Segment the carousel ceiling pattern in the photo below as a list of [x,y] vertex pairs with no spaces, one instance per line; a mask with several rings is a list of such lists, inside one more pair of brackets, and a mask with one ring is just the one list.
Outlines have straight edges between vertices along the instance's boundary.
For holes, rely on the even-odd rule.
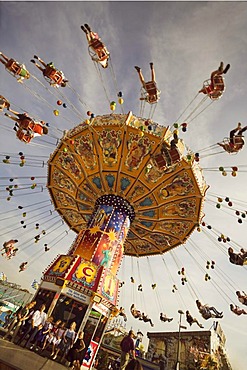
[[202,210],[203,202],[207,188],[200,168],[194,157],[183,153],[184,147],[180,141],[180,156],[173,161],[166,160],[164,154],[164,148],[169,151],[171,135],[170,129],[144,119],[134,116],[131,112],[127,114],[112,114],[101,116],[83,122],[74,128],[66,132],[48,162],[48,188],[55,207],[69,227],[77,233],[86,227],[94,210],[95,203],[100,196],[107,194],[114,194],[122,197],[134,208],[135,216],[126,239],[124,254],[138,256],[161,254],[185,242],[190,235],[200,222],[203,216]]

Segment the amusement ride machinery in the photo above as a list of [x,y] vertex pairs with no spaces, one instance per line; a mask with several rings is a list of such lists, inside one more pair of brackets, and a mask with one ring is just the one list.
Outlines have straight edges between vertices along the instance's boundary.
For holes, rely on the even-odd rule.
[[83,364],[83,368],[91,368],[109,320],[118,314],[119,280],[117,276],[124,255],[139,257],[162,254],[184,243],[199,225],[203,215],[202,209],[207,187],[200,168],[194,154],[186,149],[181,139],[175,146],[171,144],[172,134],[171,130],[148,119],[137,117],[130,112],[126,114],[111,114],[94,117],[65,132],[48,162],[48,181],[47,185],[54,206],[65,222],[77,235],[66,255],[58,255],[44,272],[41,284],[36,294],[36,301],[46,303],[48,315],[52,315],[55,320],[59,319],[68,323],[75,321],[77,325],[77,331],[83,331],[86,350]]

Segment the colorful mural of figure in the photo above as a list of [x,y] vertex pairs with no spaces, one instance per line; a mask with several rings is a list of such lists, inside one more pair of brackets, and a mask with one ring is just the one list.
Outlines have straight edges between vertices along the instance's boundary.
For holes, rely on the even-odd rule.
[[[108,223],[104,222],[100,230],[102,234],[101,238],[98,244],[93,257],[92,260],[95,263],[110,268],[113,257],[119,244],[121,244],[127,234],[130,222],[126,221],[126,215],[120,213],[112,207],[108,207],[108,210],[105,206],[101,208],[101,211],[105,211],[107,215],[107,222]],[[95,218],[98,224],[100,217],[103,213],[98,210]],[[111,214],[107,214],[109,210],[111,210]],[[125,225],[125,227],[122,226]]]
[[111,206],[111,209],[109,213],[107,214],[105,210],[106,209],[99,209],[95,216],[93,224],[95,227],[95,225],[100,227],[100,228],[104,229],[106,225],[106,223],[111,212],[112,212],[113,208]]
[[167,230],[165,231],[174,235],[180,236],[188,232],[189,228],[193,227],[192,226],[192,222],[188,221],[183,221],[185,222],[179,221],[162,221],[160,224],[160,229]]
[[176,176],[172,181],[172,182],[168,184],[164,187],[160,189],[160,196],[164,199],[170,198],[176,196],[182,196],[194,191],[193,184],[191,179],[188,174],[184,171],[181,175]]
[[169,236],[157,233],[153,233],[152,235],[152,239],[159,245],[163,245],[170,246],[170,238]]
[[110,166],[118,162],[118,149],[121,143],[121,131],[109,130],[103,130],[100,135],[99,138],[99,143],[103,151],[103,162]]
[[116,303],[118,286],[118,279],[107,269],[106,269],[103,281],[101,288],[100,294],[111,301],[111,302],[115,304]]
[[59,170],[57,169],[55,169],[52,176],[52,180],[54,181],[54,185],[59,187],[62,188],[66,189],[69,191],[73,193],[76,189],[75,185],[72,182],[68,176],[67,176]]
[[110,261],[112,256],[112,247],[110,247],[106,244],[104,244],[104,248],[105,248],[107,249],[103,249],[102,252],[103,256],[104,256],[100,263],[101,266],[108,267]]
[[102,238],[102,232],[98,228],[96,232],[96,230],[87,229],[83,231],[83,235],[82,235],[78,244],[76,243],[75,251],[74,249],[73,252],[74,256],[75,254],[79,255],[83,258],[90,260],[91,260],[92,257],[94,253],[95,249],[99,243],[101,238]]
[[69,170],[72,175],[76,178],[80,178],[81,174],[81,169],[80,171],[79,166],[74,157],[66,152],[62,152],[60,155],[58,160],[61,165],[64,169]]
[[140,138],[139,134],[134,136],[132,136],[128,143],[128,154],[126,159],[125,164],[131,171],[135,169],[138,169],[142,162],[144,157],[149,153],[151,147],[150,142],[148,138]]
[[89,135],[85,136],[82,136],[76,139],[74,143],[75,149],[75,150],[81,157],[86,168],[90,169],[94,169],[96,165],[96,158],[94,152],[93,142],[89,137]]
[[98,265],[108,267],[110,266],[110,262],[112,258],[113,254],[112,253],[113,247],[113,243],[110,242],[108,237],[107,233],[105,234],[103,234],[99,243],[98,244],[96,249],[95,250],[94,257],[93,255],[92,261]]
[[57,199],[60,204],[63,205],[68,206],[72,206],[76,207],[76,203],[74,199],[67,194],[60,191],[57,191],[56,194]]
[[122,245],[118,245],[118,247],[114,256],[113,255],[113,260],[111,268],[111,272],[116,275],[120,266],[123,255],[124,249]]
[[68,256],[61,256],[57,261],[54,266],[50,269],[50,274],[61,275],[66,271],[70,264],[72,260],[72,257]]
[[196,203],[195,199],[189,199],[179,202],[173,202],[168,204],[163,207],[162,211],[162,215],[167,216],[177,216],[185,218],[188,217],[193,217],[195,216],[196,208]]

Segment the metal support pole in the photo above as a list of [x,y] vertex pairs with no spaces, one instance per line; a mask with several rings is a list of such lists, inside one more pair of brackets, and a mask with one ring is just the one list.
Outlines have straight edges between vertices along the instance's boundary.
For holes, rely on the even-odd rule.
[[179,323],[178,340],[177,352],[177,356],[175,370],[179,370],[180,368],[180,337],[181,329],[181,325],[182,315],[185,313],[181,310],[178,310],[179,316],[180,314]]

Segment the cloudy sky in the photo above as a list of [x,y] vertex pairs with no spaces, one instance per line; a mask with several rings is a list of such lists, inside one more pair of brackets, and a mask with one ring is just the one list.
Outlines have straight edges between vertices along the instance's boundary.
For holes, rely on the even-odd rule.
[[[0,65],[0,93],[9,99],[14,109],[27,111],[34,117],[50,123],[50,135],[45,139],[35,139],[32,144],[24,145],[15,138],[12,122],[1,113],[0,136],[1,145],[0,184],[1,217],[0,230],[1,244],[10,238],[19,239],[19,252],[14,259],[7,261],[1,257],[1,269],[11,281],[16,282],[29,290],[33,279],[39,280],[43,270],[57,254],[66,252],[75,236],[61,221],[58,215],[54,212],[45,186],[47,171],[46,162],[63,130],[71,128],[86,118],[86,113],[88,109],[98,115],[111,113],[108,100],[117,100],[115,82],[124,95],[124,113],[131,111],[138,116],[140,112],[140,84],[134,66],[139,65],[143,70],[144,76],[149,79],[149,62],[154,62],[158,87],[161,91],[161,98],[154,114],[154,121],[166,126],[173,124],[197,94],[203,83],[218,66],[221,60],[232,65],[225,78],[226,90],[222,98],[210,105],[209,99],[191,116],[188,132],[179,134],[194,152],[209,148],[201,153],[200,164],[204,171],[205,180],[210,187],[207,193],[204,210],[205,214],[204,221],[213,228],[204,227],[201,233],[195,232],[185,246],[163,256],[138,259],[125,258],[119,277],[126,282],[120,294],[120,304],[125,307],[128,317],[128,326],[147,332],[177,330],[178,309],[188,310],[202,322],[207,330],[211,327],[212,321],[202,321],[195,304],[196,297],[225,312],[221,324],[227,338],[227,350],[234,370],[245,370],[247,358],[246,316],[237,316],[230,312],[229,303],[237,304],[235,290],[246,290],[246,267],[233,266],[228,262],[227,251],[229,244],[216,241],[219,235],[223,234],[231,239],[231,245],[237,250],[246,246],[246,222],[239,223],[235,211],[245,211],[247,202],[246,187],[246,148],[236,155],[231,156],[211,147],[228,135],[229,131],[240,122],[246,126],[247,28],[247,4],[243,2],[0,2],[0,18],[1,52],[24,63],[33,76],[23,87]],[[79,27],[84,23],[88,23],[98,32],[110,51],[113,69],[103,70],[100,76],[88,54],[85,35]],[[69,79],[72,89],[66,88],[59,93],[49,88],[39,71],[29,60],[36,54],[47,62],[52,61]],[[132,301],[153,319],[155,327],[135,321],[128,312]],[[235,166],[239,167],[238,176],[222,176],[219,170],[220,165],[227,169]],[[6,200],[8,192],[4,189],[12,183],[8,179],[18,177],[13,183],[19,186],[10,201]],[[160,310],[175,318],[171,324],[159,323]],[[61,107],[59,116],[55,117],[53,113],[58,97],[67,104],[67,109]],[[229,207],[225,201],[220,209],[216,209],[217,197],[229,197],[234,206]],[[179,120],[180,124],[201,101],[200,95]],[[182,287],[178,272],[184,266],[189,283]],[[30,262],[27,271],[18,274],[18,267],[23,260]],[[19,152],[23,152],[27,160],[25,167],[19,167]],[[34,236],[46,229],[46,234],[39,243],[34,243]],[[215,269],[205,270],[207,260],[216,262]],[[10,166],[1,162],[6,155],[10,156]],[[143,292],[137,292],[137,283],[143,284]],[[204,275],[208,272],[212,278],[205,283]],[[172,287],[175,282],[179,290],[172,294]],[[44,244],[48,244],[51,251],[44,253]],[[130,276],[134,276],[136,284],[130,284]],[[157,283],[157,288],[152,290],[151,283]],[[144,114],[148,114],[150,108],[146,106]],[[37,188],[29,189],[35,181]],[[40,228],[35,230],[36,222]],[[122,112],[118,106],[116,112]]]

